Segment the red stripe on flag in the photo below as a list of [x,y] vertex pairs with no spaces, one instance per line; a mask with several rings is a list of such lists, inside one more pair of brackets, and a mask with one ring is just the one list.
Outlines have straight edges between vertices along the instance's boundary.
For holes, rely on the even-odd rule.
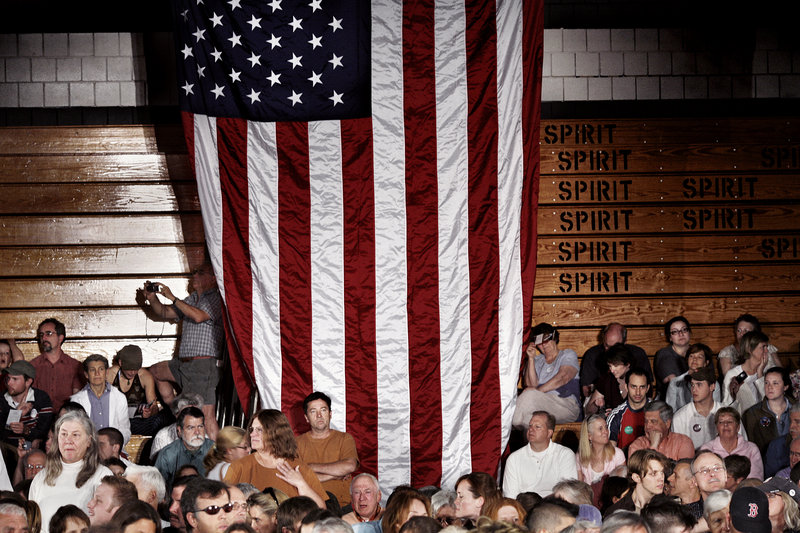
[[249,250],[249,194],[247,168],[247,121],[240,119],[218,118],[216,122],[222,211],[222,257],[224,290],[227,301],[237,302],[232,306],[226,306],[226,341],[228,345],[233,374],[242,405],[247,406],[252,388],[253,365],[252,354],[252,274]]
[[524,174],[520,228],[521,242],[521,259],[524,332],[532,323],[532,297],[535,280],[537,256],[537,214],[540,168],[540,144],[541,93],[543,54],[543,1],[526,3],[523,14],[523,105],[522,126],[523,130]]
[[188,151],[189,162],[192,170],[192,174],[196,177],[195,166],[194,126],[194,114],[183,110],[181,116],[184,136]]
[[279,195],[279,238],[281,349],[282,365],[281,410],[285,413],[296,432],[300,433],[308,429],[302,410],[302,401],[312,390],[312,336],[310,228],[310,187],[308,129],[307,123],[276,123],[276,142],[278,151]]
[[438,260],[438,208],[435,68],[434,53],[434,0],[418,0],[404,4],[403,19],[404,121],[407,133],[405,137],[407,244],[407,261],[410,418],[411,486],[437,485],[441,481],[442,430],[441,407]]
[[347,431],[355,436],[362,470],[377,475],[378,420],[377,390],[376,335],[375,220],[372,127],[370,119],[343,121],[341,127],[341,141],[343,182],[344,284],[345,356]]
[[470,418],[473,471],[482,471],[493,475],[497,472],[501,442],[501,415],[498,352],[499,239],[497,198],[498,144],[497,85],[495,3],[488,2],[465,2],[467,26],[466,30],[467,66],[468,124],[470,305],[472,354],[472,384]]

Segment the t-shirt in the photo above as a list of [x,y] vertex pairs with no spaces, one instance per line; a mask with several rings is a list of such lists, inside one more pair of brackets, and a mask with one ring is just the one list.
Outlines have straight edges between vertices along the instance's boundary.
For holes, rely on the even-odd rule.
[[[297,488],[276,476],[279,470],[262,466],[257,461],[255,453],[232,462],[224,478],[225,483],[234,484],[243,482],[252,484],[260,491],[270,487],[280,490],[290,497],[299,496]],[[325,501],[328,497],[317,476],[306,463],[299,459],[287,461],[292,468],[299,466],[303,477],[312,489]]]
[[[534,360],[534,367],[539,380],[539,385],[545,384],[557,374],[562,366],[571,366],[578,370],[579,368],[578,358],[576,352],[570,349],[560,350],[553,363],[547,363],[543,354],[537,355]],[[563,398],[573,397],[578,403],[580,395],[579,379],[576,371],[575,377],[565,384],[553,390],[548,392],[548,394],[556,394]]]
[[609,428],[609,439],[617,442],[617,447],[625,451],[628,447],[635,439],[644,434],[644,409],[648,402],[641,409],[637,410],[632,409],[627,401],[612,410],[608,417],[607,421]]
[[[599,376],[603,374],[607,369],[603,356],[606,347],[601,343],[590,348],[585,352],[581,360],[580,375],[580,386],[588,386],[593,384]],[[646,374],[649,382],[653,382],[653,376],[651,366],[646,352],[641,348],[635,345],[629,344],[625,344],[632,357],[632,363],[631,368],[641,368]]]
[[[301,458],[306,464],[317,463],[330,463],[346,459],[355,459],[358,463],[358,457],[355,442],[351,435],[331,429],[330,435],[324,439],[316,439],[311,436],[311,432],[304,433],[297,438],[298,450]],[[349,489],[352,476],[348,474],[345,478],[330,480],[322,482],[324,489],[334,494],[342,507],[350,503],[351,498]]]

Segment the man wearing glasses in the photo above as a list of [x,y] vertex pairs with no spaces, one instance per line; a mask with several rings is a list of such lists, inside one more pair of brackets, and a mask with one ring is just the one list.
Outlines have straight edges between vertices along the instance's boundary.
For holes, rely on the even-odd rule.
[[703,501],[713,492],[724,489],[727,479],[727,474],[723,460],[720,456],[713,452],[707,451],[701,451],[695,458],[692,464],[692,471]]
[[234,507],[230,500],[227,486],[223,482],[202,478],[195,478],[188,482],[181,496],[181,509],[186,525],[187,532],[206,533],[223,533],[232,522],[233,518],[232,512]]
[[[85,386],[86,382],[82,364],[64,352],[61,348],[66,336],[65,325],[55,318],[48,318],[41,322],[37,329],[37,338],[40,355],[30,361],[36,371],[37,377],[35,383],[36,387],[46,392],[50,398],[54,412],[58,413],[62,406],[71,396],[79,391]],[[18,359],[16,352],[14,359]]]

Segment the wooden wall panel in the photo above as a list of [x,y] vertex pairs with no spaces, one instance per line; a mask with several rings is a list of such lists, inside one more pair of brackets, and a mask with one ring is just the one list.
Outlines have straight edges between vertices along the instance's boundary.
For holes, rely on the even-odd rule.
[[800,121],[793,118],[598,120],[545,121],[542,125],[541,150],[542,157],[538,222],[538,267],[533,305],[533,322],[548,321],[563,328],[562,341],[571,338],[580,351],[596,343],[597,333],[606,322],[617,321],[631,325],[631,342],[642,344],[651,355],[663,344],[663,322],[681,313],[694,324],[694,338],[718,350],[732,341],[731,322],[744,311],[758,316],[787,361],[794,364],[800,349]]
[[68,333],[64,350],[80,359],[93,352],[111,356],[125,344],[134,343],[142,347],[146,365],[170,358],[177,347],[178,330],[176,324],[150,321],[137,301],[137,290],[146,279],[166,282],[178,296],[186,296],[189,270],[203,260],[204,236],[196,187],[191,173],[180,125],[165,127],[140,126],[96,127],[10,128],[0,129],[0,193],[5,200],[0,208],[0,292],[5,296],[0,303],[0,331],[21,340],[20,347],[29,358],[39,353],[33,338],[38,322],[52,316],[64,322]]

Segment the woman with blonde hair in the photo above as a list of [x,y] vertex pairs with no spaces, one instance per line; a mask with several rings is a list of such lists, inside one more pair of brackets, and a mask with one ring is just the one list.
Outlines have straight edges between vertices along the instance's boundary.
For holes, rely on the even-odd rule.
[[388,499],[386,509],[381,520],[382,533],[398,533],[404,524],[411,518],[415,516],[431,516],[430,500],[418,490],[408,487],[401,486],[396,489]]
[[246,433],[244,429],[232,426],[225,426],[218,432],[216,442],[209,450],[204,459],[203,464],[206,470],[208,479],[213,479],[219,481],[223,480],[231,463],[236,460],[249,455],[251,450],[246,440]]
[[596,414],[584,420],[581,426],[579,449],[576,455],[578,470],[578,479],[590,485],[594,485],[600,482],[620,466],[625,465],[625,456],[623,452],[609,441],[609,430],[605,419],[602,415]]
[[248,519],[248,523],[256,533],[275,533],[277,528],[277,519],[276,515],[279,505],[289,498],[283,493],[270,487],[263,492],[259,492],[251,494],[247,497]]
[[223,481],[228,484],[249,483],[261,490],[270,487],[280,490],[290,496],[308,496],[320,507],[324,507],[327,494],[313,470],[300,459],[296,439],[287,418],[282,412],[272,409],[265,409],[256,413],[252,418],[248,427],[248,432],[253,453],[231,463]]
[[485,506],[483,514],[496,521],[504,522],[519,526],[525,526],[527,514],[524,508],[517,500],[505,497],[496,500]]

